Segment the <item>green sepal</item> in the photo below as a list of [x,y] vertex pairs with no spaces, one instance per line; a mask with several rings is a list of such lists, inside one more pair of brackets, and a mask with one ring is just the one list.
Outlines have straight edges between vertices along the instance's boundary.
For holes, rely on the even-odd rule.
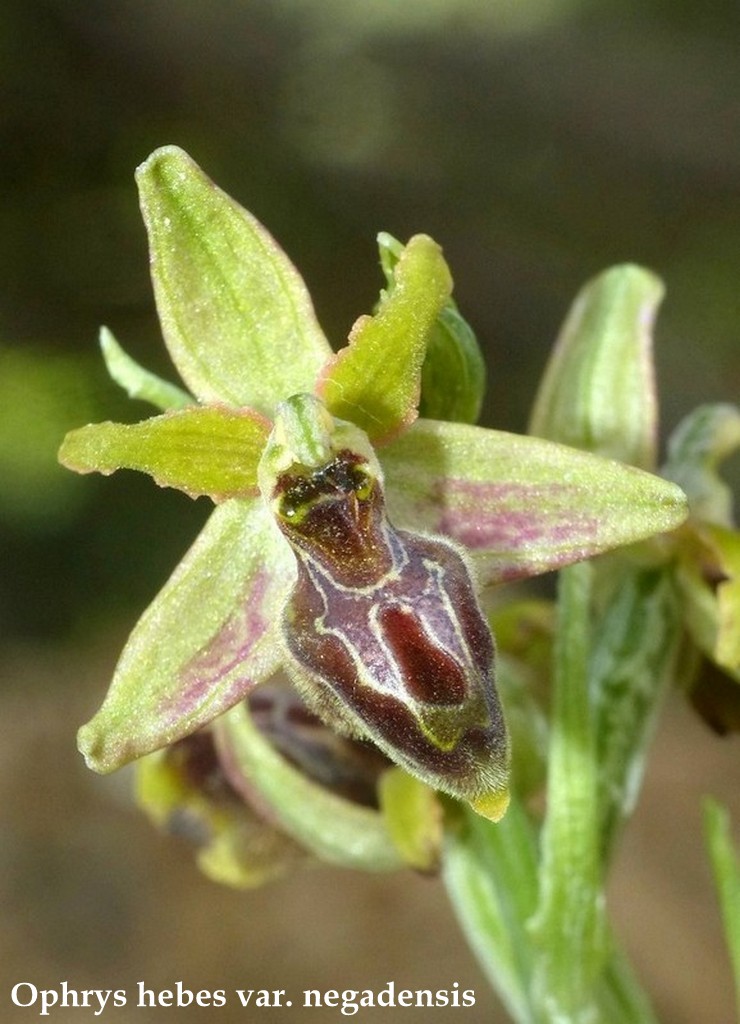
[[[442,307],[429,333],[426,352],[422,368],[419,413],[422,417],[456,422],[475,423],[479,418],[485,390],[486,374],[485,362],[472,328],[460,314],[455,302],[450,298]],[[386,277],[388,292],[392,291],[395,285],[395,269],[405,247],[387,232],[380,232],[378,238],[381,265]]]
[[233,766],[230,775],[233,783],[237,772],[244,777],[250,793],[259,794],[280,828],[321,860],[341,866],[377,872],[397,869],[404,866],[404,861],[389,832],[382,816],[378,811],[351,802],[312,781],[286,760],[254,725],[245,702],[241,702],[215,723],[215,733],[221,756]]
[[438,245],[425,235],[413,236],[405,248],[395,272],[395,288],[383,298],[375,315],[361,317],[352,328],[348,345],[332,358],[322,372],[317,389],[332,414],[339,418],[353,422],[365,431],[374,443],[384,444],[413,422],[419,400],[421,371],[430,330],[451,292],[452,283],[449,271]]
[[169,352],[185,383],[201,402],[219,401],[253,408],[269,416],[277,402],[287,395],[311,389],[317,373],[332,352],[316,320],[309,295],[298,272],[263,226],[249,213],[212,183],[187,154],[173,145],[156,150],[137,170],[142,210],[149,236],[152,276],[160,320]]
[[392,291],[395,286],[395,273],[396,267],[404,252],[404,245],[388,232],[379,232],[377,236],[378,249],[381,268],[386,279],[386,290],[381,293],[381,302],[384,295]]
[[280,613],[295,573],[293,556],[283,538],[276,532],[261,501],[231,501],[216,509],[188,553],[135,627],[123,651],[103,705],[93,719],[79,730],[78,744],[90,768],[100,772],[109,772],[132,760],[194,732],[237,702],[255,685],[272,675],[280,666],[281,652],[277,630]]
[[636,468],[552,442],[467,425],[421,420],[378,454],[385,472],[390,517],[396,526],[444,534],[467,546],[481,583],[491,583],[546,572],[674,528],[684,522],[688,510],[684,493],[674,484]]
[[733,526],[732,492],[717,472],[720,463],[740,447],[740,409],[730,404],[707,404],[694,410],[679,423],[668,441],[668,456],[664,472],[667,477],[681,486],[688,496],[692,517],[726,527]]
[[145,369],[126,353],[109,329],[104,326],[100,328],[99,341],[106,367],[112,379],[128,393],[129,397],[148,402],[163,411],[179,409],[196,404],[194,398],[182,389],[162,379],[155,374]]
[[480,415],[485,391],[486,373],[485,364],[475,334],[451,301],[440,312],[429,336],[426,357],[422,368],[421,391],[419,414],[426,418],[465,423],[476,423]]
[[652,358],[652,326],[664,292],[662,283],[655,275],[640,267],[627,264],[613,267],[591,281],[579,293],[565,321],[541,382],[530,423],[530,433],[594,452],[647,469],[654,469],[657,438],[657,401]]
[[379,783],[380,806],[390,835],[408,865],[424,872],[433,872],[439,867],[443,837],[443,810],[438,797],[434,790],[400,768],[394,767],[389,769],[381,775]]
[[260,819],[253,810],[220,780],[210,776],[198,783],[197,776],[184,761],[188,740],[140,758],[136,764],[136,801],[153,824],[163,831],[190,839],[194,846],[198,867],[212,881],[238,889],[251,889],[277,879],[308,861],[308,854],[299,845],[268,822]]
[[145,471],[161,486],[175,487],[192,497],[207,495],[215,502],[254,496],[257,492],[257,467],[270,430],[270,423],[252,410],[211,405],[190,407],[170,412],[133,424],[103,423],[86,425],[67,434],[59,452],[59,461],[68,468],[81,473],[100,472],[106,475],[123,468]]

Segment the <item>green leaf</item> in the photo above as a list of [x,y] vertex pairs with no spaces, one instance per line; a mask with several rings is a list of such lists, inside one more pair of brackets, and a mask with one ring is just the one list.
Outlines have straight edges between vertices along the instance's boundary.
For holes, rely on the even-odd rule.
[[588,450],[648,469],[654,469],[657,437],[657,402],[652,359],[652,327],[664,290],[661,281],[651,273],[637,266],[621,265],[609,269],[587,284],[578,295],[565,321],[541,383],[529,427],[532,434]]
[[536,832],[521,802],[514,797],[504,818],[495,825],[466,809],[448,829],[443,866],[443,876],[450,899],[463,931],[485,974],[491,981],[515,1021],[526,1024],[533,1020],[531,1004],[531,984],[533,949],[527,930],[527,923],[536,906],[538,865]]
[[[483,971],[491,981],[514,1021],[523,1024],[544,1021],[555,1021],[554,1017],[537,1015],[532,1003],[533,992],[534,950],[528,926],[536,905],[538,886],[537,834],[520,800],[515,795],[506,816],[495,826],[469,811],[458,823],[452,822],[448,828],[443,866],[445,883],[454,911]],[[607,1024],[658,1024],[614,939],[610,936],[607,941],[611,952],[597,987],[600,1015],[596,1019]]]
[[[484,396],[486,377],[485,363],[473,330],[460,314],[454,301],[450,298],[441,309],[429,333],[426,352],[422,368],[419,413],[422,417],[456,422],[475,423],[479,417]],[[390,292],[395,286],[395,271],[405,247],[385,231],[378,235],[381,263]]]
[[[599,629],[595,630],[589,668],[590,688],[595,706],[599,772],[600,833],[604,860],[611,855],[619,829],[634,809],[641,784],[646,756],[664,696],[675,679],[675,671],[684,638],[681,611],[672,574],[664,569],[637,570],[630,565],[624,568],[608,602],[598,613]],[[615,574],[615,566],[611,564],[602,568],[612,578]]]
[[647,995],[642,989],[626,956],[619,947],[614,935],[608,937],[608,944],[611,951],[599,983],[599,1004],[601,1011],[601,1019],[609,1024],[659,1024]]
[[365,431],[374,443],[385,443],[413,422],[419,398],[421,373],[429,333],[452,288],[450,274],[439,247],[428,236],[418,235],[409,241],[395,270],[395,288],[383,299],[375,316],[360,318],[353,327],[348,345],[329,362],[320,379],[318,392],[334,416],[354,423]]
[[317,322],[305,285],[290,261],[258,221],[212,183],[184,151],[170,145],[155,151],[137,171],[142,210],[148,231],[155,296],[164,335],[171,356],[186,384],[202,402],[221,401],[240,406],[249,406],[269,415],[278,401],[296,392],[311,390],[318,371],[332,352]]
[[733,526],[732,492],[719,475],[717,466],[740,446],[740,409],[730,404],[713,404],[699,407],[682,420],[669,439],[665,475],[684,489],[688,496],[692,515],[698,519],[726,527]]
[[382,817],[378,812],[345,799],[315,783],[286,760],[254,725],[245,702],[241,702],[215,724],[218,745],[223,755],[248,782],[249,792],[259,792],[280,828],[323,861],[347,867],[372,871],[393,870],[404,866],[401,855],[392,840]]
[[140,366],[136,361],[125,352],[109,329],[103,325],[100,331],[99,341],[107,369],[112,379],[127,392],[131,398],[147,401],[163,411],[182,408],[195,404],[195,400],[191,395]]
[[235,704],[257,683],[271,676],[282,660],[276,625],[295,571],[292,553],[271,523],[261,501],[225,503],[213,513],[198,539],[135,627],[124,650],[102,709],[79,731],[78,742],[90,768],[104,773],[191,733]]
[[470,426],[421,420],[379,454],[386,476],[390,516],[396,526],[446,534],[469,548],[483,584],[543,573],[677,527],[687,516],[686,498],[677,486],[638,469],[548,441]]
[[193,497],[207,495],[219,503],[229,498],[254,496],[257,492],[257,466],[269,434],[270,424],[257,414],[247,409],[235,410],[225,406],[192,406],[133,424],[104,423],[88,425],[68,433],[59,451],[59,460],[68,468],[83,473],[96,471],[107,475],[122,467],[147,472],[161,486],[175,487]]
[[735,982],[737,1015],[740,1022],[740,861],[732,843],[729,816],[726,810],[713,800],[707,800],[705,804],[704,819],[706,840],[708,845],[721,909],[725,933]]

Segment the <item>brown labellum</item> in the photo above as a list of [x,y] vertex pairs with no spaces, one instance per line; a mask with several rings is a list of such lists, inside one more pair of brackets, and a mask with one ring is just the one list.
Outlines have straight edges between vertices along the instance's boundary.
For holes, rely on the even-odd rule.
[[467,563],[458,548],[446,540],[394,529],[386,514],[380,469],[375,459],[348,447],[333,451],[330,459],[317,467],[294,464],[276,475],[271,497],[277,523],[296,555],[299,576],[284,613],[284,634],[294,673],[305,695],[320,714],[338,721],[346,730],[369,737],[398,764],[436,788],[469,800],[488,817],[499,817],[507,805],[508,749],[506,730],[494,683],[494,644],[481,610]]

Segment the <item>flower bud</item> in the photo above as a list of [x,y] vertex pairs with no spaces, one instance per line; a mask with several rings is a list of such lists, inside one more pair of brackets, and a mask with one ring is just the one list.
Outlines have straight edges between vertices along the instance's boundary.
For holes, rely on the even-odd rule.
[[291,673],[316,712],[352,733],[368,737],[397,764],[434,787],[471,802],[488,817],[499,818],[507,805],[508,745],[503,716],[494,685],[494,645],[479,605],[470,571],[458,547],[445,540],[394,528],[386,515],[382,471],[365,435],[353,425],[329,418],[317,398],[296,395],[281,407],[260,467],[260,487],[296,557],[298,576],[283,613],[283,630]]
[[236,888],[253,888],[275,879],[309,862],[309,852],[242,799],[227,777],[215,746],[212,732],[206,728],[137,761],[137,801],[152,822],[164,831],[187,840],[195,847],[198,866],[211,880]]
[[657,402],[652,351],[653,324],[663,295],[662,281],[640,266],[625,263],[606,270],[583,287],[566,317],[539,388],[530,423],[530,433],[625,462],[649,470],[654,470],[657,439]]

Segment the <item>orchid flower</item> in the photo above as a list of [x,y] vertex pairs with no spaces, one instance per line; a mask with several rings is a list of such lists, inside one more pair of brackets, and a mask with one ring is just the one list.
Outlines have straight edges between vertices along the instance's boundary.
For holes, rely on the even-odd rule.
[[[496,821],[508,804],[509,740],[495,684],[494,647],[482,606],[490,589],[511,580],[539,574],[675,528],[687,515],[681,488],[646,471],[555,442],[417,415],[448,415],[442,395],[467,371],[476,379],[479,357],[469,343],[450,347],[438,334],[458,329],[450,272],[435,241],[418,234],[404,246],[380,236],[387,286],[373,315],[358,318],[345,347],[334,353],[317,322],[306,287],[293,265],[256,219],[216,187],[182,150],[167,146],[155,152],[137,171],[158,312],[168,350],[187,390],[163,382],[132,362],[105,328],[100,336],[110,373],[133,395],[159,406],[161,414],[134,424],[95,423],[69,433],[59,454],[63,464],[79,472],[145,471],[159,484],[211,499],[217,505],[202,532],[130,635],[103,706],[78,736],[88,766],[103,773],[213,728],[224,759],[243,759],[265,796],[275,776],[254,761],[246,698],[281,673],[291,679],[312,713],[341,733],[372,744],[414,779],[464,802]],[[463,415],[473,418],[480,403],[473,398]]]
[[730,404],[712,404],[698,407],[680,422],[669,439],[665,475],[685,489],[689,503],[690,517],[682,529],[676,575],[682,597],[686,630],[696,649],[694,676],[687,681],[693,703],[703,718],[720,734],[740,731],[740,545],[740,531],[735,520],[732,491],[719,474],[720,464],[740,447],[740,409]]

